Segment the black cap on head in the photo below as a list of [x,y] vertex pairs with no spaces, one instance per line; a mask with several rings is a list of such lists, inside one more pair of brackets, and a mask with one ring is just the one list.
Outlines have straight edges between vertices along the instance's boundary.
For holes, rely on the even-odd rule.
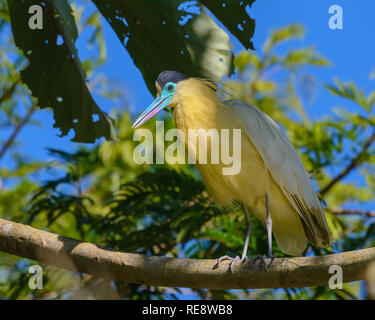
[[163,88],[166,83],[169,82],[177,83],[182,80],[188,79],[188,76],[176,71],[164,71],[160,73],[156,81],[160,87],[161,88]]

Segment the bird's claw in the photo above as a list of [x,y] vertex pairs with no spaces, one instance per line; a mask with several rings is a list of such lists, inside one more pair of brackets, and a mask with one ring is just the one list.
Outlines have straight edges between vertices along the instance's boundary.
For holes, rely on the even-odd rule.
[[[275,258],[275,256],[271,255],[273,256],[267,257],[266,255],[260,256],[258,255],[253,258],[249,260],[249,262],[250,266],[254,267],[256,261],[260,259],[259,266],[264,267],[265,267],[266,270],[269,271],[269,269]],[[267,264],[266,259],[270,259],[270,262],[268,263]]]
[[231,257],[227,255],[226,255],[217,259],[217,261],[213,268],[213,269],[217,269],[222,261],[227,260],[231,260],[231,261],[228,268],[228,272],[230,272],[232,271],[232,267],[237,263],[240,262],[242,266],[243,261],[244,260],[239,258],[241,257],[237,256],[234,258]]
[[[273,256],[268,257],[265,255],[262,256],[258,255],[251,259],[247,257],[241,258],[237,256],[233,258],[227,255],[219,258],[213,268],[213,269],[217,269],[222,261],[227,260],[231,260],[231,261],[228,268],[228,272],[232,272],[232,268],[236,263],[240,263],[241,266],[245,263],[253,267],[255,266],[255,262],[260,259],[259,266],[263,267],[268,271],[275,258],[275,256],[271,255]],[[270,259],[270,260],[267,264],[266,259]]]

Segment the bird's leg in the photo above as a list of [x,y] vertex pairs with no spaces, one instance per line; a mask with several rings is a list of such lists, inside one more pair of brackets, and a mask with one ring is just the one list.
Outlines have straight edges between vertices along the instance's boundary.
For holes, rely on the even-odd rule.
[[266,212],[267,210],[266,224],[268,236],[268,254],[270,258],[272,255],[272,219],[270,213],[269,204],[269,200],[267,192],[266,194]]
[[266,195],[266,209],[267,213],[266,220],[266,225],[268,237],[268,258],[272,260],[267,264],[265,260],[266,258],[265,254],[261,259],[263,264],[267,270],[268,270],[273,261],[275,257],[272,254],[272,219],[270,213],[269,202],[269,198],[267,192]]
[[[242,255],[240,261],[242,265],[246,260],[248,260],[247,256],[249,240],[250,240],[250,236],[252,231],[252,225],[250,221],[250,217],[246,207],[243,204],[244,214],[245,212],[246,225],[246,229],[247,229],[246,233],[245,242]],[[256,261],[262,258],[258,255],[253,258],[249,260],[249,263],[252,267]]]
[[243,205],[244,212],[245,216],[246,224],[246,233],[245,242],[241,258],[241,262],[242,262],[246,259],[248,250],[248,246],[252,229],[252,223],[251,225],[249,214],[245,205]]
[[234,258],[231,257],[226,255],[227,256],[220,257],[215,265],[216,269],[220,263],[225,260],[231,260],[228,271],[229,270],[231,270],[233,265],[238,261],[242,264],[247,258],[248,245],[249,243],[250,237],[252,230],[252,226],[250,220],[249,214],[245,205],[243,205],[244,215],[245,213],[246,227],[246,233],[245,242],[241,258],[238,255]]

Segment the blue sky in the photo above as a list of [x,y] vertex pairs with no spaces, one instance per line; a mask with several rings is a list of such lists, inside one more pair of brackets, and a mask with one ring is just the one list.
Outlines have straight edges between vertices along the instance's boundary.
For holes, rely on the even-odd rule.
[[[272,29],[296,22],[306,26],[306,35],[301,44],[307,46],[314,45],[316,49],[333,63],[332,68],[322,68],[311,70],[321,84],[325,82],[332,82],[335,76],[344,81],[353,80],[360,87],[364,88],[366,92],[375,89],[375,81],[369,81],[369,74],[375,67],[375,42],[371,40],[370,35],[375,28],[375,19],[373,19],[373,13],[375,9],[375,2],[371,0],[354,2],[349,0],[333,1],[318,0],[313,1],[282,0],[284,1],[263,0],[255,2],[251,11],[257,22],[254,40],[255,46],[259,47]],[[327,109],[340,103],[337,98],[330,95],[324,90],[319,90],[314,106],[310,106],[310,115],[320,115],[326,113]],[[343,30],[332,30],[327,26],[330,15],[328,11],[329,7],[335,4],[341,5],[343,12]],[[289,45],[284,45],[283,49],[287,50]]]
[[[364,88],[367,93],[375,89],[375,80],[369,80],[369,73],[375,69],[375,43],[371,38],[371,33],[375,28],[375,20],[373,16],[375,9],[375,1],[367,0],[355,2],[351,0],[340,0],[328,1],[324,0],[310,1],[286,0],[281,1],[271,0],[257,0],[249,11],[251,16],[256,19],[256,27],[253,41],[256,49],[260,51],[271,30],[293,23],[300,23],[306,28],[306,37],[301,41],[297,40],[281,45],[277,50],[280,54],[287,52],[290,47],[309,46],[313,45],[324,56],[334,64],[330,68],[313,68],[306,70],[318,79],[318,89],[314,102],[308,105],[308,112],[311,117],[319,117],[328,113],[331,108],[342,104],[350,109],[349,103],[331,95],[323,88],[323,84],[327,82],[331,83],[336,76],[344,81],[353,80],[359,87]],[[108,24],[104,21],[104,32],[106,40],[108,61],[97,70],[119,84],[124,91],[134,116],[149,104],[152,99],[139,71],[134,65],[132,60]],[[73,134],[63,138],[58,137],[59,131],[52,128],[53,120],[51,111],[39,111],[33,117],[42,124],[39,128],[30,126],[21,131],[19,139],[22,143],[22,151],[32,158],[41,159],[46,159],[47,155],[46,148],[50,147],[71,150],[78,145],[70,141]],[[328,10],[330,6],[336,4],[340,5],[343,9],[343,30],[331,30],[328,26],[329,15]],[[82,59],[94,53],[86,48],[87,35],[83,34],[76,43]],[[103,110],[109,112],[111,107],[107,100],[98,98],[97,102]],[[231,39],[236,53],[244,49],[241,44],[232,36]],[[11,165],[9,158],[4,160],[5,165]]]

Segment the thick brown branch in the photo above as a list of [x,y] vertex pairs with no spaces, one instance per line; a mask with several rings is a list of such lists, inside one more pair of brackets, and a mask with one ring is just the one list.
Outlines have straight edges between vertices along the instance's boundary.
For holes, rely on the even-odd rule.
[[343,178],[346,176],[355,168],[360,164],[360,160],[361,158],[372,144],[375,140],[375,131],[370,137],[369,139],[364,145],[361,151],[356,155],[345,169],[334,178],[330,181],[330,183],[319,191],[320,195],[324,195],[338,182]]
[[375,248],[371,248],[326,256],[289,258],[276,259],[268,271],[256,265],[252,267],[235,265],[232,272],[228,272],[228,262],[223,262],[219,267],[215,269],[216,260],[196,259],[178,259],[119,252],[90,243],[71,239],[24,225],[0,219],[0,251],[35,260],[45,264],[102,277],[136,283],[159,286],[222,289],[304,287],[308,286],[327,285],[330,277],[329,268],[333,265],[340,265],[343,270],[343,282],[349,282],[364,279],[366,268],[375,257]]

